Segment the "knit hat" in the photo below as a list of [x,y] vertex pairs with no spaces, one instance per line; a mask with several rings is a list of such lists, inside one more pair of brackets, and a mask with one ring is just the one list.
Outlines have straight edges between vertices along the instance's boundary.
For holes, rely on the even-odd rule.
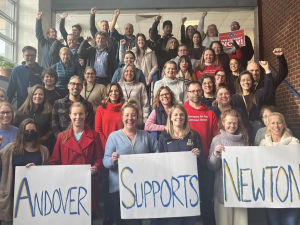
[[172,27],[173,26],[171,21],[169,20],[167,20],[163,22],[163,29],[166,25],[170,25]]
[[82,27],[78,24],[74,25],[73,24],[72,29],[74,27],[78,29],[80,32],[82,29]]

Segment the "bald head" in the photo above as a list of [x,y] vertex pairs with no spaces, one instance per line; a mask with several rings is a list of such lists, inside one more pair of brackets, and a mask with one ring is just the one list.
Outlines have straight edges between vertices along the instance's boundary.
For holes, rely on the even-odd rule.
[[247,67],[247,69],[252,75],[255,82],[259,82],[258,81],[260,78],[260,68],[258,64],[253,62],[254,63],[249,63]]
[[125,35],[131,37],[133,34],[134,28],[133,30],[133,25],[129,23],[127,23],[127,25],[126,23],[124,27],[125,33]]
[[240,26],[238,22],[237,21],[233,21],[231,24],[231,31],[235,31],[240,29]]

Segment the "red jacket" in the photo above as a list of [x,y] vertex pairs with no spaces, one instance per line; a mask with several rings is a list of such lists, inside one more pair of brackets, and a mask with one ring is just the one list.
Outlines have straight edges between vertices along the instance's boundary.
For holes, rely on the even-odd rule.
[[197,80],[199,80],[203,74],[209,74],[215,76],[215,72],[218,70],[223,68],[222,64],[220,62],[219,65],[216,67],[215,68],[213,64],[208,66],[205,66],[205,67],[204,71],[200,71],[198,67],[195,70],[195,74],[197,78]]
[[84,131],[78,143],[74,137],[73,130],[72,126],[69,131],[67,140],[64,143],[65,136],[64,132],[59,133],[50,161],[50,165],[74,165],[91,164],[91,166],[96,166],[98,170],[98,176],[92,176],[92,211],[97,212],[99,206],[97,185],[98,181],[97,177],[102,174],[103,166],[103,151],[99,135],[98,133],[85,126]]
[[198,132],[201,138],[202,143],[203,147],[203,152],[205,157],[208,157],[211,143],[213,138],[217,135],[219,131],[218,126],[218,119],[214,112],[213,111],[208,109],[206,105],[202,103],[200,108],[196,109],[189,105],[189,101],[187,101],[184,105],[184,107],[187,111],[189,119],[190,128]]
[[106,143],[109,135],[113,132],[118,130],[122,128],[121,117],[121,108],[123,104],[119,103],[115,105],[109,102],[107,102],[107,106],[108,107],[104,108],[101,106],[98,107],[96,112],[95,119],[95,130],[99,133],[102,145],[102,148],[105,150]]

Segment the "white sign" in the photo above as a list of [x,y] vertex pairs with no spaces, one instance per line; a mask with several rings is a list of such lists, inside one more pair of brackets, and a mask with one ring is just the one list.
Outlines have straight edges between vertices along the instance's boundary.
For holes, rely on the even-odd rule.
[[176,153],[158,153],[121,155],[118,162],[119,167],[119,181],[120,195],[121,219],[154,218],[175,217],[195,216],[200,215],[199,187],[198,182],[197,162],[196,157],[190,152],[180,152]]
[[35,225],[39,225],[43,224],[48,225],[63,225],[70,224],[74,225],[91,224],[91,178],[90,165],[71,165],[69,166],[33,166],[29,168],[23,167],[16,167],[15,178],[14,207],[13,211],[14,225],[22,225],[26,224]]
[[288,145],[290,146],[254,147],[225,147],[225,152],[222,153],[223,169],[224,201],[225,207],[237,207],[256,208],[260,207],[271,208],[300,208],[300,149],[299,145]]

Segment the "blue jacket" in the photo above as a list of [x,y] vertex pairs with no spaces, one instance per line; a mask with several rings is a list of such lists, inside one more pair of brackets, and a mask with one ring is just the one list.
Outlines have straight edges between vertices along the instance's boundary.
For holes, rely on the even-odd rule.
[[61,60],[60,62],[59,62],[52,66],[52,68],[56,70],[58,76],[58,80],[55,86],[61,89],[67,89],[67,86],[71,77],[75,75],[78,75],[78,69],[74,62],[71,59],[67,67],[65,67]]
[[50,52],[50,48],[53,43],[56,39],[46,39],[44,36],[42,28],[42,20],[40,20],[36,19],[36,37],[40,46],[41,46],[42,50],[42,61],[41,66],[45,68],[48,68],[52,66],[53,65],[52,58],[49,53]]
[[[115,83],[120,82],[122,76],[123,70],[123,68],[118,68],[115,72],[111,81],[111,83]],[[142,71],[143,70],[141,70],[137,68],[136,69],[137,77],[138,81],[142,83],[146,86],[147,86],[146,83],[145,76]]]
[[8,101],[11,103],[14,97],[16,92],[17,92],[17,108],[20,108],[26,99],[28,94],[28,87],[32,87],[37,84],[42,84],[41,75],[44,69],[43,67],[39,66],[39,64],[35,63],[34,67],[30,68],[26,66],[25,67],[25,62],[22,62],[22,65],[18,66],[15,67],[12,71],[11,75],[9,79],[9,82],[7,90]]

